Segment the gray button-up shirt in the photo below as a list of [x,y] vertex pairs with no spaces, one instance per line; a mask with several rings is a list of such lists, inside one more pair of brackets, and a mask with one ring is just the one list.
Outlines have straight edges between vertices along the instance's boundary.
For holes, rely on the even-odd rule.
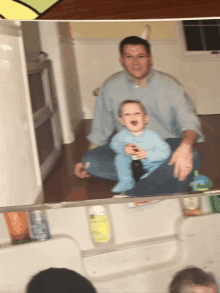
[[198,142],[203,142],[203,136],[201,130],[201,124],[196,114],[195,108],[192,102],[184,90],[181,84],[172,77],[167,74],[152,69],[144,82],[140,87],[125,70],[117,73],[108,78],[104,83],[102,87],[96,102],[93,121],[92,130],[88,136],[88,140],[100,146],[106,144],[109,138],[114,130],[121,131],[123,128],[118,119],[118,109],[121,102],[128,99],[138,100],[144,105],[149,116],[149,121],[147,128],[156,132],[162,139],[180,137],[182,132],[188,130],[194,130],[198,135]]

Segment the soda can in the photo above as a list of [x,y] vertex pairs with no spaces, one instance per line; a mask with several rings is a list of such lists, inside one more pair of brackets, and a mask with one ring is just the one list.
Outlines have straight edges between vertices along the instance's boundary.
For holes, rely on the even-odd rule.
[[48,224],[45,210],[36,210],[30,212],[30,220],[31,224],[30,235],[33,241],[44,241],[50,239],[51,237]]

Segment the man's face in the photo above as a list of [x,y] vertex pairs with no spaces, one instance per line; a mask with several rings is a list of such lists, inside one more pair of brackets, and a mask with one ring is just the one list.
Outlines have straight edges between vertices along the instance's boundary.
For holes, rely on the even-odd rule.
[[132,132],[138,132],[144,129],[144,124],[148,123],[149,118],[145,115],[144,114],[142,110],[140,105],[138,104],[130,103],[132,104],[127,103],[129,104],[125,104],[122,109],[123,115],[121,118],[119,118],[120,121],[123,126],[128,127],[126,128]]
[[143,45],[125,45],[123,52],[123,53],[120,57],[120,59],[124,68],[128,70],[133,77],[140,80],[147,76],[149,74],[152,63],[152,56],[148,54],[147,50],[146,49]]

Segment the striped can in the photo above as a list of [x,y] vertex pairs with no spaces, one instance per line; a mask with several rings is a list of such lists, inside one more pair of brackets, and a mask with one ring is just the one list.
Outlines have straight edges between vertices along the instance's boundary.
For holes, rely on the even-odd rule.
[[36,211],[31,211],[30,214],[31,227],[30,232],[31,239],[35,241],[44,241],[50,239],[51,237],[48,224],[45,210],[34,210]]

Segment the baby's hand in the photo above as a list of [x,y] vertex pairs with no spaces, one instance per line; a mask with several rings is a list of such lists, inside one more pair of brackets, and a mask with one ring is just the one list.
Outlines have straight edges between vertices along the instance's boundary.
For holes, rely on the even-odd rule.
[[136,151],[135,156],[139,159],[143,159],[147,158],[147,152],[139,147],[136,147]]
[[126,146],[125,144],[124,150],[127,156],[128,155],[134,154],[137,152],[135,151],[136,145],[134,144],[127,144]]

